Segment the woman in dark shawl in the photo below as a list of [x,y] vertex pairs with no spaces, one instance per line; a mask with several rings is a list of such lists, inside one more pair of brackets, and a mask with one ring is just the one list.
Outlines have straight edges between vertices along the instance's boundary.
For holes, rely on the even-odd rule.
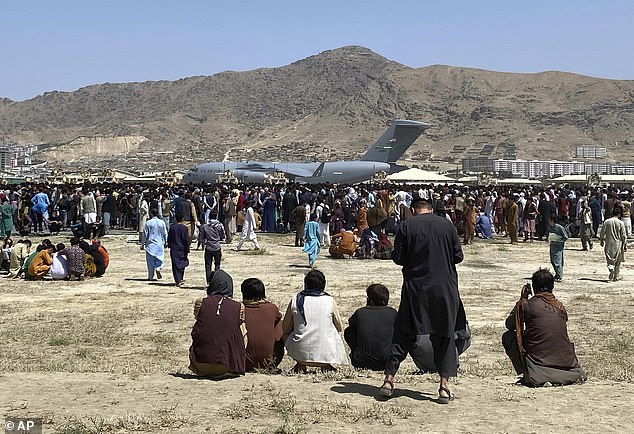
[[212,274],[207,292],[208,296],[195,302],[194,313],[196,320],[192,330],[192,345],[190,349],[190,368],[195,374],[203,376],[232,376],[243,375],[245,371],[246,354],[245,350],[247,342],[246,338],[245,313],[244,305],[231,299],[233,295],[233,282],[231,276],[222,270],[218,270]]
[[167,243],[170,250],[170,255],[173,277],[177,286],[182,286],[184,282],[184,275],[185,269],[189,264],[188,255],[190,251],[190,246],[191,242],[189,229],[189,225],[184,222],[183,215],[179,213],[177,216],[178,223],[171,226],[168,233]]
[[270,193],[264,201],[263,204],[263,209],[262,232],[276,232],[276,219],[277,201],[274,193]]

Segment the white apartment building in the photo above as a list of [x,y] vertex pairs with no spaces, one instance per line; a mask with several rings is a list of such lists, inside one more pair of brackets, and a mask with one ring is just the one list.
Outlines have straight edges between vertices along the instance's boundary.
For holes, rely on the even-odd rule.
[[580,145],[576,147],[576,158],[607,158],[607,148],[603,147],[587,145]]
[[540,178],[544,177],[551,178],[555,176],[560,176],[574,174],[585,173],[585,163],[576,161],[562,161],[552,160],[548,161],[530,160],[505,160],[499,159],[494,161],[494,172],[509,172],[516,176],[524,178]]

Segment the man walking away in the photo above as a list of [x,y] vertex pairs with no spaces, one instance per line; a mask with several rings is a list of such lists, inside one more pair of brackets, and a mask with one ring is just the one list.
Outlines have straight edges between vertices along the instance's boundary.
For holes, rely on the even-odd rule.
[[148,272],[148,280],[153,280],[155,272],[158,279],[162,279],[161,271],[164,264],[164,249],[167,244],[167,229],[163,220],[158,218],[158,209],[153,209],[149,211],[152,218],[145,223],[144,234],[144,246],[146,253],[146,260]]
[[183,219],[183,215],[177,215],[177,223],[171,226],[168,233],[167,242],[170,252],[170,256],[172,268],[172,272],[176,286],[182,286],[184,282],[184,273],[186,268],[189,264],[188,257],[191,241],[189,235],[189,229],[188,225]]
[[601,246],[603,246],[609,272],[609,281],[617,281],[620,276],[620,267],[624,259],[624,255],[627,250],[627,239],[626,228],[621,219],[622,213],[622,208],[614,206],[611,217],[605,220],[601,229],[600,238]]
[[211,218],[208,223],[202,225],[199,229],[199,239],[203,246],[204,250],[204,256],[206,279],[208,285],[209,285],[212,274],[212,260],[214,264],[214,272],[220,269],[221,257],[222,259],[221,243],[225,241],[226,237],[224,226],[216,218]]
[[457,376],[458,359],[454,337],[455,331],[465,329],[467,324],[464,310],[458,290],[458,280],[456,264],[462,262],[463,254],[459,237],[453,224],[446,219],[433,214],[430,203],[420,198],[413,202],[414,216],[401,222],[397,231],[392,258],[395,263],[402,266],[403,280],[400,305],[397,314],[391,352],[385,367],[385,380],[379,391],[383,396],[393,396],[394,386],[393,381],[400,364],[414,347],[418,335],[429,334],[434,354],[434,361],[440,376],[438,403],[447,404],[454,398],[448,387],[448,378]]

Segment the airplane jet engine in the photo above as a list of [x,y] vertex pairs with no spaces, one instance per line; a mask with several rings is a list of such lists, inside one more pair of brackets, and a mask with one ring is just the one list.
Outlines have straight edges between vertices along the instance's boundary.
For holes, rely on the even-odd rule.
[[268,180],[268,176],[266,173],[253,171],[243,170],[237,170],[233,172],[235,176],[240,182],[249,183],[260,183],[258,184],[264,183],[267,178]]

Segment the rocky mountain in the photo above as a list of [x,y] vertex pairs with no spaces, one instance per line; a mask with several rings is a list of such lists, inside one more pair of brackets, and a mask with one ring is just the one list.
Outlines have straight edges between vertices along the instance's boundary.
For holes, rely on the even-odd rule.
[[534,74],[505,73],[440,65],[412,68],[389,60],[363,47],[350,46],[324,52],[279,68],[267,68],[244,72],[224,72],[210,76],[194,77],[173,81],[92,85],[72,92],[51,92],[22,102],[0,99],[0,142],[45,143],[56,145],[45,155],[52,160],[91,164],[96,163],[88,148],[69,144],[79,137],[144,137],[148,139],[125,152],[125,156],[100,155],[106,165],[122,164],[133,155],[138,168],[157,169],[164,166],[186,168],[194,162],[230,158],[263,158],[291,160],[353,158],[366,149],[384,129],[386,120],[398,117],[427,121],[434,125],[410,150],[409,155],[461,158],[459,150],[488,143],[496,145],[514,144],[519,158],[574,158],[574,145],[606,145],[611,160],[634,161],[634,82],[602,79],[552,71]]

